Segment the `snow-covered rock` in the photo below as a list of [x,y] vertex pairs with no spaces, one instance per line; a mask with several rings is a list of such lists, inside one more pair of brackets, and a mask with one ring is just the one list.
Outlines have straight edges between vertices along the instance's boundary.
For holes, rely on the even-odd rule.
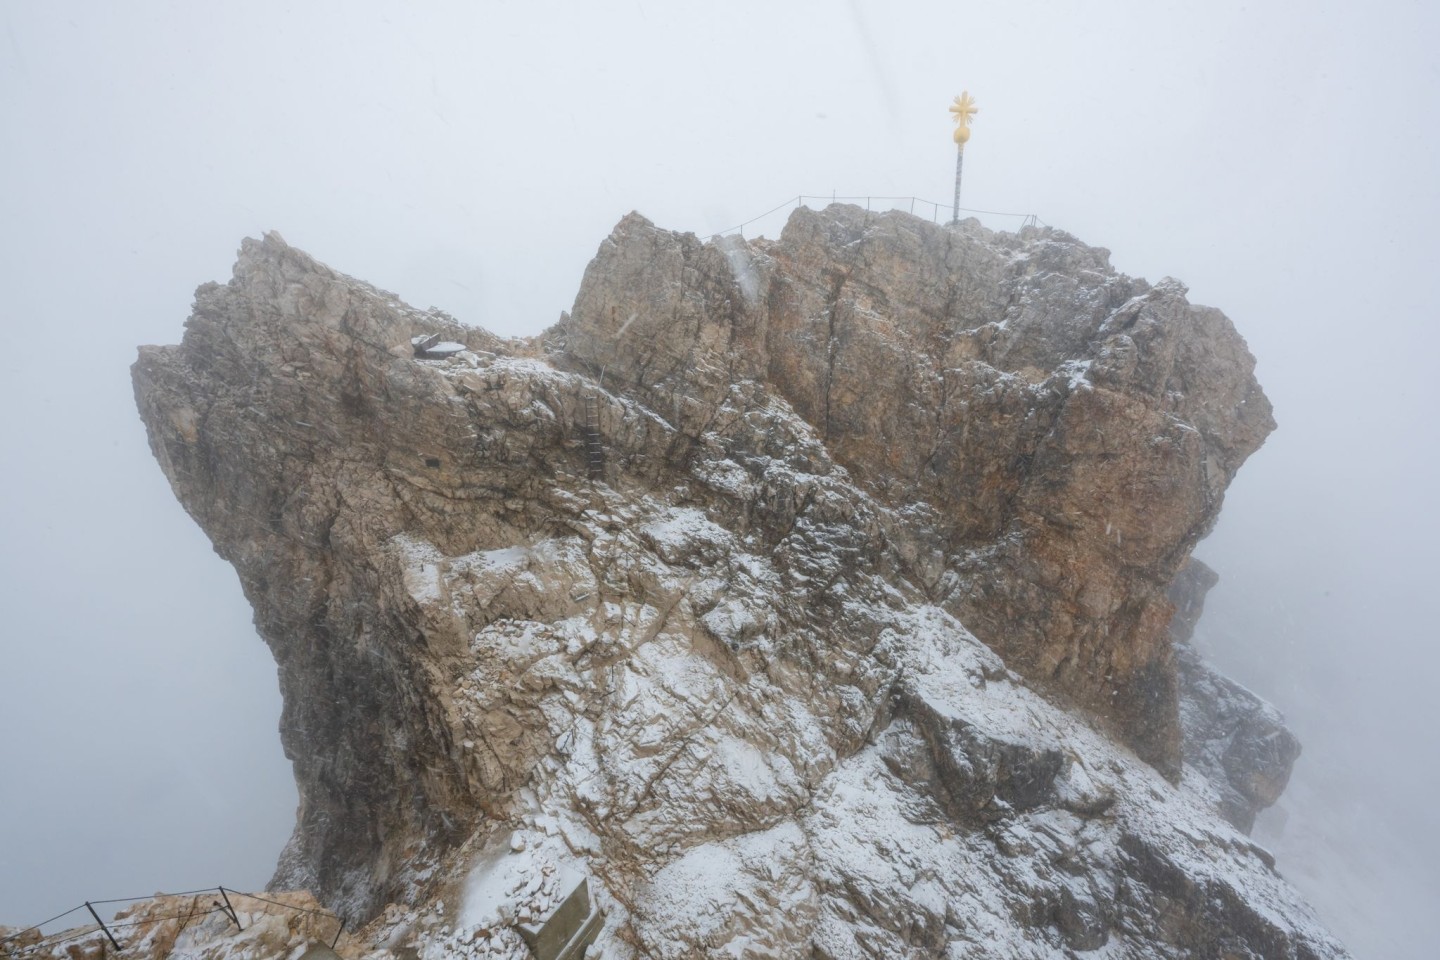
[[[356,955],[413,950],[418,957],[517,955],[518,927],[554,907],[557,871],[584,876],[605,924],[590,956],[1019,957],[1343,957],[1261,849],[1226,820],[1214,770],[1181,765],[1179,683],[1164,591],[1215,514],[1226,482],[1270,426],[1244,345],[1220,313],[1186,304],[1180,287],[1121,278],[1098,252],[1055,230],[1008,235],[838,207],[797,213],[779,242],[705,244],[626,217],[589,268],[573,314],[533,341],[505,341],[417,310],[318,263],[273,235],[244,244],[230,284],[202,286],[180,347],[143,347],[133,377],[152,448],[180,500],[236,569],[281,671],[285,749],[294,760],[302,805],[274,884],[308,890],[362,929]],[[413,357],[412,338],[439,331],[470,348],[444,360]],[[603,477],[589,480],[591,417],[604,445]]]

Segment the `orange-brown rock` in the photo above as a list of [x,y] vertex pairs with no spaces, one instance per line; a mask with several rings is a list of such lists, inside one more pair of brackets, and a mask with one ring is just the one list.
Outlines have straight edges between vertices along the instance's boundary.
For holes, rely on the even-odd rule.
[[698,442],[733,384],[753,380],[779,395],[813,426],[834,458],[892,509],[911,510],[936,537],[913,571],[926,589],[1026,676],[1114,723],[1142,756],[1173,776],[1180,766],[1176,665],[1166,631],[1171,612],[1166,587],[1218,514],[1225,486],[1274,425],[1245,343],[1220,311],[1191,305],[1175,280],[1153,286],[1113,271],[1107,253],[1050,228],[997,235],[971,222],[953,230],[910,216],[837,205],[822,211],[797,210],[777,243],[730,240],[711,244],[656,228],[635,214],[621,222],[588,269],[572,314],[557,330],[567,360],[640,396]]
[[523,930],[565,894],[544,878],[586,877],[599,956],[1050,957],[1103,947],[1120,956],[1346,956],[1260,850],[1226,818],[1227,789],[1261,804],[1279,781],[1251,750],[1221,752],[1230,713],[1203,728],[1206,764],[1177,778],[1176,678],[1162,589],[1215,514],[1225,482],[1270,426],[1243,344],[1218,313],[1189,306],[1173,283],[1153,288],[1109,271],[1103,254],[1053,230],[1006,235],[841,207],[796,213],[780,241],[696,240],[628,216],[602,245],[568,317],[535,340],[507,341],[421,310],[322,265],[274,235],[244,244],[230,283],[201,287],[181,345],[142,348],[132,376],[153,451],[179,499],[235,569],[280,670],[283,745],[294,763],[301,808],[274,885],[311,891],[354,926],[361,956],[484,959],[524,956]]

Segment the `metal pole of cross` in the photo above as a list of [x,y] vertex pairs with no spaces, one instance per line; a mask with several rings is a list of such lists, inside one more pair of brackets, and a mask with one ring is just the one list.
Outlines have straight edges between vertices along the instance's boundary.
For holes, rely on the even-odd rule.
[[956,126],[953,135],[953,139],[957,146],[957,154],[952,225],[959,222],[961,188],[964,150],[970,135],[970,120],[979,111],[968,91],[962,91],[961,95],[957,96],[949,108]]

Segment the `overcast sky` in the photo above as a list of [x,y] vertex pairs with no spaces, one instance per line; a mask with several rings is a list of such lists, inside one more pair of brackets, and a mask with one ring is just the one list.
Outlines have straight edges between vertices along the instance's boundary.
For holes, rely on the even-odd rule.
[[[1192,301],[1225,309],[1251,344],[1281,427],[1233,485],[1221,526],[1199,551],[1222,575],[1199,639],[1224,666],[1285,709],[1306,745],[1291,794],[1261,833],[1360,957],[1426,957],[1439,859],[1436,729],[1436,284],[1440,18],[1430,2],[920,3],[640,2],[632,3],[86,2],[7,0],[0,8],[0,269],[6,349],[0,353],[0,631],[0,922],[30,923],[87,900],[212,885],[261,886],[290,829],[296,795],[276,735],[279,704],[273,667],[233,576],[176,503],[147,448],[127,379],[137,343],[178,343],[195,286],[227,278],[240,239],[271,229],[338,269],[503,334],[535,333],[568,307],[588,258],[618,218],[635,208],[662,226],[711,234],[801,194],[914,195],[948,203],[953,176],[949,99],[968,88],[981,106],[966,153],[964,206],[1028,214],[1110,249],[1118,269],[1153,280],[1170,274],[1190,284]],[[989,226],[1012,229],[1019,218],[983,216]],[[746,229],[777,235],[780,216]]]

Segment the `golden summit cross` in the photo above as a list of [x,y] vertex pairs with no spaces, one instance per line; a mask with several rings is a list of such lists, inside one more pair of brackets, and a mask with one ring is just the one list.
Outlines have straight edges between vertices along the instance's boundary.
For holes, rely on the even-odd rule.
[[957,146],[957,155],[954,200],[954,209],[952,224],[959,222],[961,182],[963,169],[964,148],[970,136],[970,124],[972,117],[979,111],[968,91],[962,91],[961,95],[955,97],[949,109],[956,127],[953,134],[953,139]]

